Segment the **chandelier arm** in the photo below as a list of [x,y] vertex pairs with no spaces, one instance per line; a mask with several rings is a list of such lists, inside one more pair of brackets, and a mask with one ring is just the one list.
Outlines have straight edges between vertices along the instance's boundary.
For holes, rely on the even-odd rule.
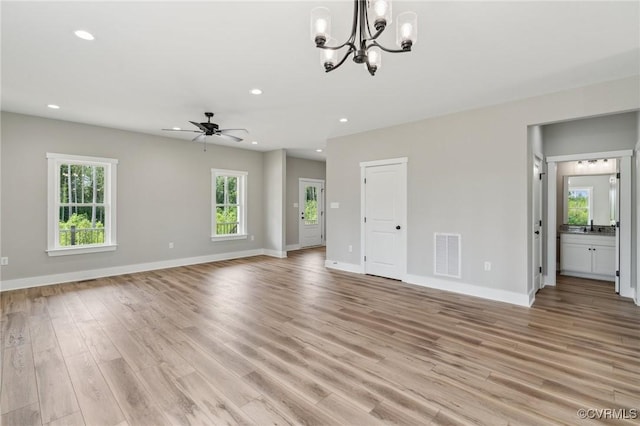
[[329,46],[325,45],[321,46],[315,46],[318,48],[328,50],[339,50],[346,46],[353,46],[353,42],[350,38],[342,44],[338,46]]
[[334,66],[326,71],[327,72],[333,71],[334,70],[341,66],[346,60],[349,56],[351,54],[356,51],[355,45],[354,44],[350,44],[350,48],[349,49],[338,63]]
[[[364,9],[364,20],[362,25],[366,24],[366,31],[370,39],[372,37],[371,35],[371,31],[368,16],[368,12],[366,6]],[[365,38],[364,40],[370,40],[366,38]]]
[[366,1],[368,0],[358,0],[360,7],[359,13],[360,19],[359,37],[358,42],[359,40],[360,49],[366,49],[367,34],[368,28],[368,23]]
[[385,47],[377,42],[378,41],[373,40],[367,47],[368,48],[372,46],[376,46],[380,48],[382,50],[386,52],[395,53],[402,53],[409,52],[412,50],[408,49],[409,50],[401,49],[390,49]]
[[381,28],[381,29],[376,32],[376,33],[371,36],[371,33],[370,36],[366,41],[373,41],[377,39],[382,33],[385,29],[386,28]]

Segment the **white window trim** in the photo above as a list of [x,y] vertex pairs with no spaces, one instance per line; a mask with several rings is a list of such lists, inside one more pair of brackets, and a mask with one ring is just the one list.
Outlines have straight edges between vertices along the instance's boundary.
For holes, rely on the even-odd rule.
[[[48,219],[47,255],[55,256],[75,255],[111,251],[115,251],[117,247],[116,236],[116,212],[117,168],[118,160],[109,158],[47,153],[46,157],[48,162]],[[105,214],[108,224],[108,232],[105,232],[105,243],[97,245],[86,245],[75,247],[60,247],[58,239],[59,227],[58,210],[59,178],[58,167],[63,163],[96,165],[105,166],[105,182],[108,182],[109,190],[105,192]]]
[[[220,169],[211,169],[211,225],[210,229],[211,235],[211,241],[224,241],[248,239],[247,224],[247,199],[248,177],[248,172],[243,171]],[[239,178],[240,199],[239,218],[239,234],[219,235],[214,233],[217,224],[216,215],[216,176],[233,176]]]

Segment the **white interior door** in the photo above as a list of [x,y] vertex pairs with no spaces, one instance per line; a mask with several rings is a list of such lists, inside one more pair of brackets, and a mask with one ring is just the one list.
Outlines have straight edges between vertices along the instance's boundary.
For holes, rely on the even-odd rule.
[[321,245],[323,243],[324,213],[324,181],[311,179],[299,179],[299,241],[300,247],[308,247]]
[[364,248],[364,273],[396,279],[402,279],[406,268],[406,162],[398,164],[380,165],[365,167],[364,172]]
[[533,171],[533,233],[533,287],[536,291],[542,288],[542,228],[542,178],[542,161],[535,157]]

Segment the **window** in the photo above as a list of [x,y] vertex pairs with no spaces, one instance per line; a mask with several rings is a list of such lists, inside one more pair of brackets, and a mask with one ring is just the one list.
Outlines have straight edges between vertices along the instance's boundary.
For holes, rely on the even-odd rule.
[[247,238],[246,213],[246,188],[247,172],[213,169],[212,171],[212,240],[225,240]]
[[586,225],[590,223],[592,212],[592,188],[584,188],[570,187],[568,191],[567,222],[570,225]]
[[118,161],[114,159],[47,153],[48,167],[48,255],[55,256],[116,250],[115,228],[116,180],[116,169]]

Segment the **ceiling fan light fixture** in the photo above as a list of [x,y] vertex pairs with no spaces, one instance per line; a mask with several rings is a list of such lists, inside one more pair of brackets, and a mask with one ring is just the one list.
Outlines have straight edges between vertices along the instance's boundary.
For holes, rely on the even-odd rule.
[[349,37],[343,44],[337,44],[330,38],[331,24],[331,16],[329,10],[325,7],[317,7],[311,10],[311,37],[317,47],[323,50],[321,57],[321,63],[327,73],[340,67],[348,57],[353,56],[353,61],[363,65],[373,77],[381,65],[382,50],[389,53],[401,53],[410,52],[417,39],[417,15],[413,12],[404,12],[397,16],[397,24],[396,39],[399,49],[391,49],[384,46],[377,40],[392,21],[392,0],[354,0],[352,29]]

